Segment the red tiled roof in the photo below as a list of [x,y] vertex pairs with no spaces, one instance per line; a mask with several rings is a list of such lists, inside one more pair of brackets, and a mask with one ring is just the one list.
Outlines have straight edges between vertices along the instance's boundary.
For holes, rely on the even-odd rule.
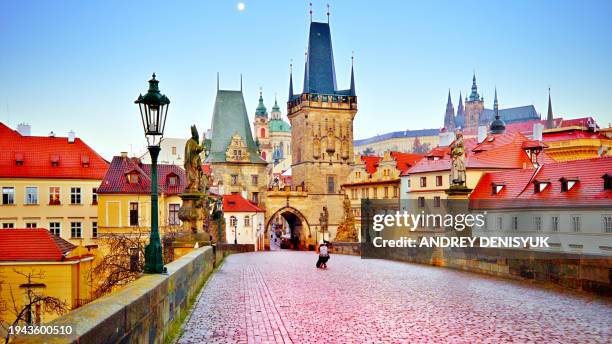
[[[73,143],[68,142],[68,137],[23,136],[16,131],[11,129],[0,122],[0,178],[50,178],[73,179],[102,179],[109,165],[105,160],[79,138],[75,138]],[[52,166],[52,161],[57,161],[60,166]],[[17,165],[16,160],[22,161],[22,165]]]
[[247,200],[238,194],[231,194],[227,195],[223,195],[223,212],[266,212],[253,203],[251,201]]
[[591,125],[596,128],[598,128],[598,127],[595,121],[592,117],[581,117],[583,118],[578,118],[566,120],[562,120],[562,122],[560,126],[559,127],[579,126],[587,128]]
[[62,261],[65,255],[77,247],[70,243],[52,234],[47,229],[0,229],[0,261]]
[[[532,164],[522,147],[523,142],[528,141],[527,137],[519,133],[506,133],[495,135],[488,135],[486,139],[478,145],[476,139],[467,139],[463,142],[466,148],[466,167],[480,169],[514,169],[533,168]],[[451,160],[449,155],[445,154],[443,158],[436,160],[423,159],[417,162],[415,166],[402,175],[417,173],[450,170],[451,164]],[[555,162],[545,152],[541,152],[538,157],[538,161],[542,164]],[[447,147],[444,147],[445,152],[451,149]]]
[[[151,189],[150,164],[142,164],[140,159],[118,156],[114,156],[109,168],[98,189],[98,194],[149,194]],[[186,186],[186,180],[185,171],[177,165],[157,164],[158,178],[158,192],[169,195],[178,194],[183,192]],[[127,177],[128,173],[136,173],[139,177],[139,183],[129,183]],[[176,185],[170,185],[170,176],[175,174],[178,178]]]
[[376,156],[361,156],[361,160],[363,161],[365,165],[365,169],[368,174],[372,174],[376,172],[379,163],[382,159],[382,157]]
[[395,159],[396,163],[396,168],[402,172],[406,171],[413,166],[417,161],[421,160],[424,156],[423,154],[408,153],[396,152],[391,152],[391,156]]
[[543,141],[546,142],[561,141],[566,140],[587,138],[585,139],[607,139],[607,137],[601,133],[587,130],[583,130],[571,128],[567,130],[548,132],[543,133]]
[[[602,175],[612,173],[612,157],[599,158],[544,164],[539,169],[517,170],[498,172],[492,172],[484,174],[470,196],[470,207],[477,209],[503,208],[546,207],[612,206],[612,190],[605,190]],[[575,185],[567,192],[561,192],[561,178],[571,179],[578,179]],[[544,190],[536,193],[534,184],[535,180],[551,182]],[[504,185],[499,193],[493,194],[491,185]]]

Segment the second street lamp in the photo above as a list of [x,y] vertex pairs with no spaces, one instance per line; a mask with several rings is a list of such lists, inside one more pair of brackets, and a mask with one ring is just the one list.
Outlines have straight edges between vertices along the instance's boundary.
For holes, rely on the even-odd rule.
[[161,149],[160,145],[165,127],[167,113],[170,102],[168,98],[160,92],[155,73],[153,73],[152,78],[149,82],[149,87],[148,91],[143,97],[142,93],[135,102],[139,106],[144,133],[148,144],[148,148],[151,158],[151,225],[150,242],[145,248],[145,262],[144,273],[164,273],[166,269],[163,264],[163,256],[158,224],[157,160]]

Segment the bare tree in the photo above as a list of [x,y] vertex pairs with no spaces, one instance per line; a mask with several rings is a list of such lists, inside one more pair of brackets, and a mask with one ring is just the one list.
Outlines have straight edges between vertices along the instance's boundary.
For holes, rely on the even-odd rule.
[[11,284],[9,284],[9,293],[13,307],[9,307],[15,318],[12,323],[8,323],[2,322],[2,327],[6,330],[5,343],[9,343],[11,333],[7,330],[12,326],[16,326],[22,323],[29,324],[39,324],[40,318],[36,318],[36,312],[43,312],[61,315],[65,313],[69,310],[68,304],[56,297],[45,295],[41,292],[45,285],[41,282],[44,280],[44,273],[42,270],[32,269],[28,272],[21,271],[13,268],[14,273],[23,277],[26,283],[19,285],[25,295],[24,302],[19,302],[13,290]]
[[98,262],[92,271],[92,280],[95,285],[92,285],[93,295],[95,299],[135,280],[141,275],[144,270],[144,248],[148,240],[148,232],[138,231],[139,232],[125,233],[109,234],[99,239],[101,246],[105,246],[108,251]]

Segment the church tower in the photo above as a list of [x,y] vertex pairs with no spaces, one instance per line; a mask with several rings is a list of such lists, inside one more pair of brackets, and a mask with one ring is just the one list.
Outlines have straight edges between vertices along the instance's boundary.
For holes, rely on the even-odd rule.
[[471,92],[468,99],[466,97],[465,106],[465,112],[464,129],[470,130],[471,129],[477,129],[479,125],[480,116],[484,110],[484,100],[478,93],[475,74],[474,73],[473,79],[473,83],[471,88]]
[[447,102],[445,115],[444,122],[444,127],[447,132],[449,131],[453,132],[456,126],[454,108],[451,99],[450,89],[449,89]]
[[323,195],[336,194],[340,193],[340,186],[348,181],[353,162],[353,121],[357,111],[357,103],[353,71],[351,67],[351,83],[349,89],[341,90],[337,88],[331,36],[329,23],[311,22],[305,66],[303,89],[301,94],[293,95],[292,75],[290,77],[288,115],[292,128],[291,132],[292,162],[292,185],[304,185],[308,193]]
[[270,162],[272,158],[272,151],[270,143],[269,124],[268,113],[263,100],[262,92],[260,89],[260,94],[257,108],[256,109],[254,119],[254,128],[256,140],[260,153],[261,158],[266,161]]

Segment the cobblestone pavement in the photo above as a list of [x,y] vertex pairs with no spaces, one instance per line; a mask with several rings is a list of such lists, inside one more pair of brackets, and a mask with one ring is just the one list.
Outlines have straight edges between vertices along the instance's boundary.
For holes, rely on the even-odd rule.
[[213,275],[198,297],[179,343],[422,343],[430,342],[471,343],[612,343],[612,304],[589,297],[562,293],[525,284],[442,268],[379,260],[363,260],[358,257],[332,255],[327,271],[315,269],[316,254],[309,252],[271,252],[238,254],[227,257],[221,269]]

